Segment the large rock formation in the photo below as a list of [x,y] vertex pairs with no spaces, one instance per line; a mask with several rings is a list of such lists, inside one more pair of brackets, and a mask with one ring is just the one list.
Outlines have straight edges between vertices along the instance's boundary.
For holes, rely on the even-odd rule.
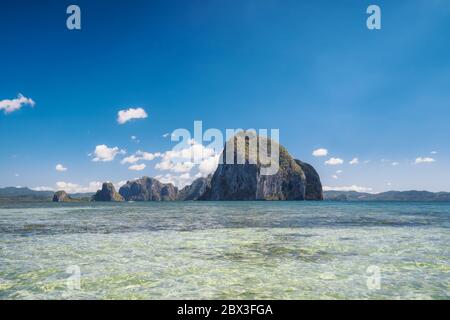
[[179,191],[177,199],[182,201],[199,200],[204,196],[206,191],[210,188],[211,184],[212,175],[207,176],[209,177],[204,178],[202,177],[197,179],[190,185],[186,186],[182,189]]
[[[103,189],[93,196],[93,201],[137,201],[210,200],[323,200],[322,187],[319,176],[314,168],[309,164],[293,159],[285,148],[272,140],[262,137],[257,138],[256,134],[249,132],[242,132],[226,143],[222,155],[223,163],[219,165],[213,175],[195,180],[191,185],[185,187],[179,191],[176,187],[169,183],[165,184],[153,178],[145,177],[133,181],[129,181],[116,193],[112,184],[108,183],[103,184]],[[278,151],[277,171],[267,175],[267,156],[273,154],[271,150]],[[227,154],[235,161],[226,161]],[[243,148],[233,148],[238,144]],[[243,160],[238,164],[238,159]]]
[[134,181],[128,181],[125,185],[120,188],[119,193],[126,201],[164,201],[177,200],[178,189],[171,184],[165,184],[153,178],[145,177]]
[[124,201],[123,197],[118,193],[117,193],[113,184],[112,183],[108,183],[104,182],[102,186],[102,189],[97,191],[97,193],[92,196],[92,201],[97,201],[99,202],[104,201],[108,201],[117,202]]
[[73,202],[78,200],[76,199],[74,199],[69,196],[65,191],[56,191],[54,195],[52,201],[55,202]]
[[[313,193],[306,193],[307,185],[307,177],[301,165],[296,162],[290,155],[286,149],[272,140],[260,137],[260,140],[256,148],[250,148],[249,139],[256,138],[250,133],[240,133],[234,137],[234,144],[231,140],[226,143],[222,156],[223,163],[219,165],[212,178],[210,189],[206,191],[205,195],[200,198],[204,200],[312,200],[314,199],[321,200],[321,186],[313,179],[319,177],[313,168],[305,166],[309,177],[311,177],[311,187],[307,190],[313,190]],[[266,151],[269,155],[271,150],[279,149],[279,170],[275,174],[269,175],[263,175],[262,172],[263,165],[260,160],[259,156],[255,157],[255,153],[259,155],[260,147],[268,146]],[[234,149],[234,162],[230,163],[226,163],[226,154],[227,149],[237,144],[237,139],[244,139],[246,147],[241,150]],[[236,161],[240,157],[245,160],[245,164],[237,164]],[[257,159],[256,163],[251,163],[250,159]]]
[[295,159],[295,162],[300,166],[304,173],[306,178],[305,200],[323,200],[323,191],[322,186],[319,175],[315,169],[309,164]]

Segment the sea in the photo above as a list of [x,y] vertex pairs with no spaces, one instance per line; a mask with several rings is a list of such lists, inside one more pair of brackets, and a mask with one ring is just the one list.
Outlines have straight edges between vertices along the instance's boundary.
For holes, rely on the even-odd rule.
[[28,203],[0,205],[0,299],[450,299],[450,203],[404,202],[318,202],[262,201],[258,202],[145,202],[123,203]]

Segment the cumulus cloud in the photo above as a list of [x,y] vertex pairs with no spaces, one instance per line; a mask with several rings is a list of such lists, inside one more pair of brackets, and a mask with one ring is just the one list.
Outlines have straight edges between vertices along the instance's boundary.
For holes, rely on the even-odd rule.
[[343,159],[337,158],[332,157],[332,158],[328,159],[330,160],[325,161],[325,164],[328,165],[340,165],[344,163]]
[[124,164],[133,164],[138,162],[139,161],[151,161],[158,157],[161,157],[161,153],[158,152],[154,153],[147,152],[139,150],[134,154],[129,156],[122,159],[121,163]]
[[328,154],[328,150],[324,148],[320,148],[315,150],[314,150],[312,154],[315,157],[320,157],[327,156]]
[[162,182],[168,182],[172,183],[178,187],[182,187],[200,177],[205,177],[214,172],[218,165],[220,157],[220,154],[216,153],[215,150],[204,146],[203,145],[192,140],[183,148],[176,150],[170,150],[160,154],[161,160],[155,165],[155,169],[162,171],[166,171],[169,173],[158,175]]
[[144,119],[148,117],[147,113],[146,112],[143,108],[130,108],[126,110],[122,110],[118,112],[118,116],[117,121],[119,124],[123,124],[131,120],[136,119]]
[[355,158],[352,159],[349,163],[350,165],[354,165],[359,164],[359,159],[355,157]]
[[199,177],[200,176],[191,176],[190,173],[184,173],[180,175],[175,175],[168,173],[169,174],[161,175],[157,175],[155,178],[163,183],[171,183],[175,186],[179,188],[183,188],[183,187],[192,183],[195,179]]
[[104,145],[97,145],[94,152],[94,156],[93,161],[96,162],[100,161],[102,162],[106,162],[113,161],[117,154],[125,154],[125,150],[121,150],[117,147],[115,147],[111,148],[103,144]]
[[[190,172],[195,167],[197,167],[200,173],[205,176],[212,172],[217,168],[219,157],[213,149],[205,147],[201,144],[195,143],[195,141],[191,141],[186,148],[178,150],[171,150],[166,152],[161,155],[161,161],[154,167],[159,170],[167,170],[175,173]],[[193,163],[194,159],[200,161],[197,163]]]
[[198,167],[200,174],[205,177],[212,173],[216,170],[217,167],[219,162],[220,156],[221,155],[217,154],[209,157],[201,161],[201,162]]
[[61,164],[57,164],[55,168],[56,171],[60,172],[64,172],[68,170],[68,169]]
[[190,172],[193,167],[194,167],[194,163],[190,162],[191,161],[181,162],[172,162],[169,160],[164,160],[155,165],[155,169],[162,170],[169,170],[175,173],[181,173]]
[[323,186],[323,190],[326,191],[347,191],[366,192],[371,192],[373,189],[369,187],[363,187],[355,185],[352,185],[352,186],[345,187],[347,186],[337,187]]
[[1,100],[0,103],[0,110],[3,110],[5,114],[8,114],[18,110],[27,105],[33,107],[35,106],[35,102],[30,98],[28,98],[22,95],[23,94],[18,94],[17,98],[11,100],[9,99]]
[[136,153],[137,156],[141,158],[140,159],[147,161],[151,161],[155,159],[156,158],[161,156],[161,153],[158,152],[154,153],[147,152],[139,150]]
[[435,162],[436,160],[430,157],[419,157],[415,159],[415,164],[430,163]]
[[54,188],[49,187],[45,186],[40,186],[32,188],[31,189],[31,190],[36,191],[54,191]]
[[80,193],[95,192],[100,189],[101,189],[102,183],[97,181],[93,181],[88,184],[88,186],[82,186],[78,184],[67,182],[63,182],[61,181],[56,183],[56,189],[59,190],[63,190],[67,192],[68,193]]
[[130,155],[132,156],[124,157],[126,158],[122,159],[121,163],[124,164],[132,164],[138,162],[140,159],[141,158],[134,155]]
[[127,183],[127,180],[121,180],[121,181],[114,183],[114,186],[116,190],[119,190],[120,188],[121,187]]
[[136,164],[131,166],[127,169],[134,171],[141,171],[145,169],[146,167],[146,165],[144,164]]
[[170,170],[176,173],[183,173],[190,172],[194,165],[194,163],[187,161],[189,162],[178,162],[174,164],[173,165]]

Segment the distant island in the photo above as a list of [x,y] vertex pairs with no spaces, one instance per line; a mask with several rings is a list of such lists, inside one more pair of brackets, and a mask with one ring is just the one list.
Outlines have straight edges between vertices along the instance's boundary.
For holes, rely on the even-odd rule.
[[335,201],[433,201],[450,202],[450,192],[439,192],[419,191],[415,190],[403,191],[390,191],[379,193],[372,194],[353,191],[335,191],[332,190],[324,192],[324,200]]
[[[272,175],[263,175],[261,162],[249,163],[248,131],[235,135],[233,145],[235,160],[239,157],[246,160],[244,164],[227,163],[223,161],[211,175],[196,179],[192,184],[180,189],[170,183],[163,183],[154,178],[144,176],[139,179],[129,181],[117,191],[112,183],[108,182],[103,183],[102,188],[95,193],[68,194],[64,190],[60,190],[55,193],[51,191],[35,191],[28,188],[0,188],[0,202],[27,202],[42,201],[65,202],[89,202],[158,201],[247,201],[264,200],[319,201],[323,200],[334,201],[450,201],[450,193],[446,192],[435,193],[426,191],[392,191],[375,194],[350,191],[323,191],[319,175],[313,166],[292,157],[286,148],[269,139],[260,137],[261,141],[258,143],[257,152],[262,141],[272,148],[277,147],[279,151],[279,169],[277,173]],[[244,154],[239,154],[235,147],[238,138],[243,138],[245,142]],[[224,161],[231,139],[225,145],[221,156]]]
[[[144,177],[128,182],[117,191],[112,183],[105,182],[102,186],[92,197],[91,201],[111,201],[115,202],[128,201],[187,201],[191,200],[208,201],[231,201],[238,200],[242,201],[263,200],[323,200],[323,191],[319,175],[312,166],[299,160],[294,159],[284,147],[270,139],[256,136],[248,132],[241,132],[227,142],[221,155],[223,161],[218,166],[214,173],[206,177],[197,178],[191,185],[186,186],[180,190],[171,183],[163,183],[154,178]],[[266,146],[279,149],[279,169],[274,175],[263,175],[263,165],[254,153],[255,162],[251,164],[249,140],[254,138],[259,138],[254,151],[259,155],[259,146]],[[69,202],[78,200],[69,196],[60,191],[59,196],[55,194],[54,201]],[[235,159],[231,164],[226,161],[227,150],[231,143],[232,148],[230,153]],[[239,138],[246,142],[242,151],[234,147],[237,143]],[[237,164],[237,158],[245,159],[244,164]]]
[[[403,201],[405,202],[412,201],[450,202],[450,192],[435,192],[411,190],[407,191],[390,191],[379,193],[364,193],[353,191],[338,191],[331,190],[323,192],[323,201],[345,201],[350,202],[365,201],[369,202],[384,201]],[[56,201],[53,197],[59,192],[49,191],[35,191],[25,187],[9,187],[5,188],[0,188],[0,203],[42,202],[87,202],[92,201],[92,197],[95,193],[83,193],[67,194],[68,198],[60,198]],[[197,188],[203,189],[203,182],[195,180],[193,184],[184,188],[179,191],[180,198],[175,200],[183,201],[196,200],[203,200],[196,197],[200,192],[196,192]],[[153,179],[144,176],[142,179]]]

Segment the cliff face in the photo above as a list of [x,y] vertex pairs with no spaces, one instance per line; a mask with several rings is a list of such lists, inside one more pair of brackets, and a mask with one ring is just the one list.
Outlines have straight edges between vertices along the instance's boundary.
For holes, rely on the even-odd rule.
[[[262,165],[258,157],[253,154],[253,159],[258,159],[253,165],[249,160],[251,152],[259,152],[260,145],[255,149],[251,150],[247,141],[243,150],[244,154],[239,154],[240,150],[234,150],[234,161],[239,157],[245,159],[245,164],[236,164],[236,162],[229,164],[224,163],[219,165],[212,178],[211,187],[207,195],[201,198],[204,200],[306,200],[306,176],[300,165],[296,163],[285,148],[271,140],[262,138],[261,142],[262,146],[267,145],[269,151],[275,148],[279,149],[279,169],[277,173],[272,175],[262,175]],[[233,146],[231,139],[225,146],[222,158],[226,160],[226,149]],[[236,136],[234,145],[236,145]]]
[[177,199],[183,201],[198,200],[202,199],[201,198],[210,187],[211,185],[212,174],[207,177],[205,178],[199,178],[194,181],[191,185],[186,186],[181,190],[179,191]]
[[323,191],[322,186],[319,175],[315,169],[311,165],[306,163],[299,160],[294,160],[301,168],[305,174],[306,182],[305,196],[305,200],[323,200]]
[[166,201],[177,200],[178,189],[171,184],[165,184],[153,178],[145,177],[134,181],[128,181],[125,185],[120,188],[119,193],[126,201]]
[[123,197],[119,194],[117,193],[113,184],[111,183],[103,183],[102,188],[101,190],[98,190],[96,194],[92,196],[92,201],[110,201],[117,202],[124,201]]

